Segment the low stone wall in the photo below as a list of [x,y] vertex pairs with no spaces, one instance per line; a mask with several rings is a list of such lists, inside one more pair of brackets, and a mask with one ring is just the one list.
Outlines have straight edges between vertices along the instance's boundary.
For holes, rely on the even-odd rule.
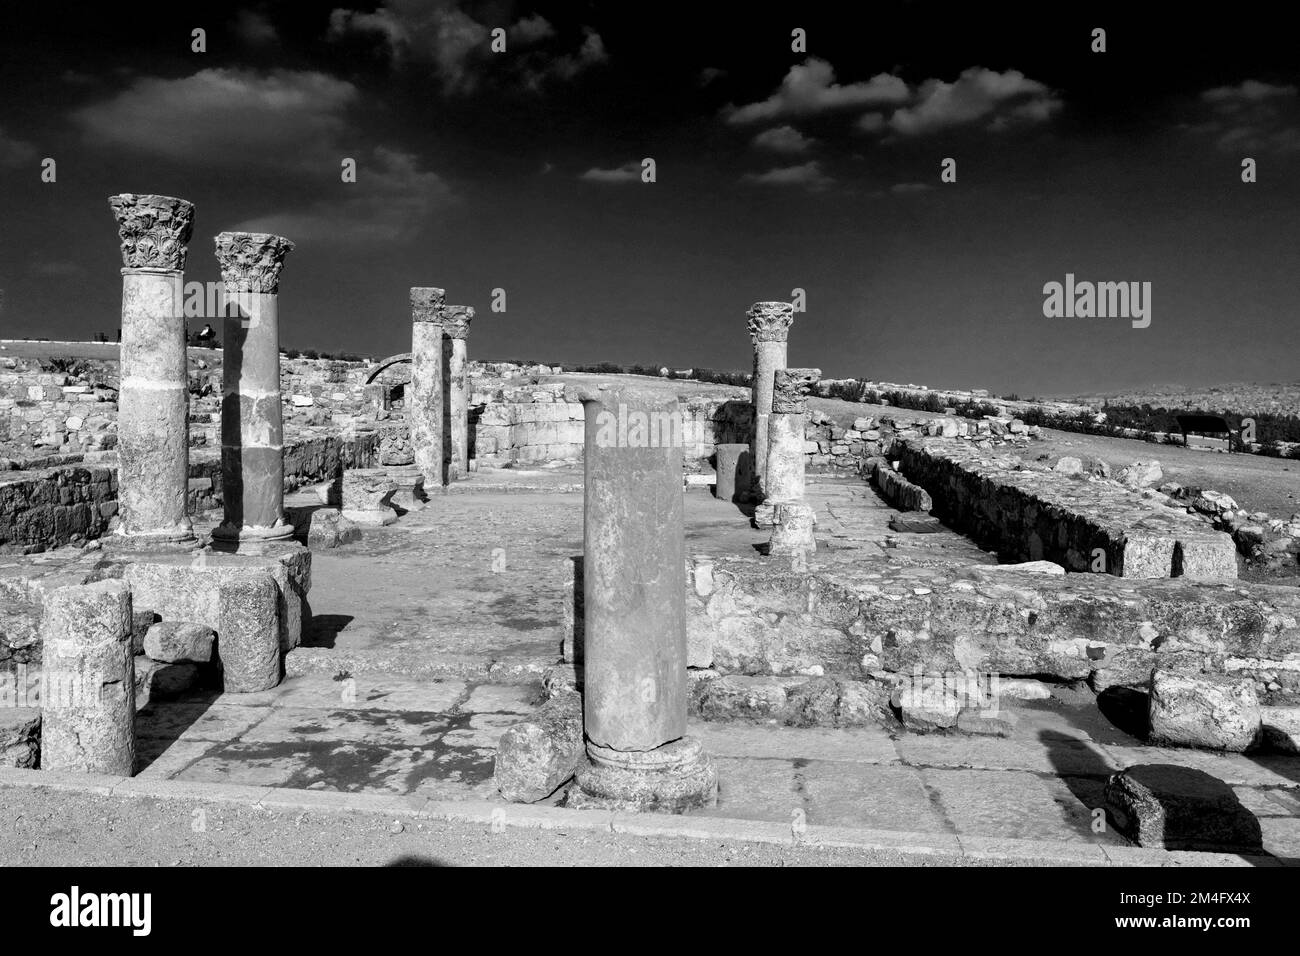
[[[80,540],[97,538],[106,532],[117,509],[116,463],[111,461],[90,465],[72,465],[32,472],[0,472],[0,551],[43,550]],[[303,438],[285,445],[285,488],[288,492],[304,485],[326,481],[337,475],[340,468],[374,467],[378,462],[379,434],[371,432],[344,437],[325,435]],[[193,450],[190,467],[189,512],[199,513],[221,507],[221,473],[219,451],[205,448]]]
[[884,498],[893,506],[903,511],[919,511],[929,513],[934,506],[929,494],[922,488],[913,484],[893,469],[888,462],[881,458],[867,459],[863,469]]
[[1122,577],[1156,578],[1178,576],[1200,579],[1232,579],[1237,577],[1236,550],[1231,538],[1191,515],[1149,501],[1117,483],[1027,467],[1020,461],[994,457],[967,443],[945,439],[908,439],[894,442],[887,454],[900,462],[900,471],[932,495],[935,515],[1011,562],[1051,560],[1074,572],[1099,571]]
[[1232,588],[1182,580],[1131,582],[1107,575],[1045,575],[993,564],[956,568],[863,566],[850,560],[801,572],[751,558],[694,559],[687,580],[688,665],[725,674],[826,676],[885,679],[897,674],[969,672],[1088,681],[1098,692],[1112,686],[1145,686],[1155,666],[1184,674],[1211,673],[1250,677],[1263,696],[1300,692],[1300,589],[1237,582]]

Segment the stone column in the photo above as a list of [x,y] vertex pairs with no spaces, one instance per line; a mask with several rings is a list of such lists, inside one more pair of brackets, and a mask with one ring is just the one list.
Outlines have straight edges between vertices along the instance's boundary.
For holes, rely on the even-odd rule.
[[213,533],[214,544],[254,551],[267,542],[292,538],[295,528],[283,518],[283,441],[278,320],[278,285],[285,257],[294,247],[288,239],[270,234],[226,232],[215,237],[216,255],[220,264],[225,297],[222,422],[222,465],[224,521]]
[[442,311],[445,356],[446,436],[444,442],[448,482],[464,477],[468,472],[468,410],[469,398],[466,372],[467,354],[467,338],[475,310],[471,307],[459,305],[448,305]]
[[754,480],[750,499],[761,502],[766,497],[765,476],[768,441],[768,418],[771,411],[773,377],[776,370],[787,365],[787,335],[794,318],[793,305],[787,302],[764,301],[754,303],[748,312],[748,326],[754,346],[754,368],[752,384],[752,400],[754,407],[754,430],[751,444],[754,466]]
[[41,769],[64,770],[131,776],[135,770],[135,679],[132,640],[132,608],[129,588],[121,580],[106,580],[90,584],[61,587],[49,592],[44,601],[41,631],[43,644]]
[[775,372],[773,405],[768,427],[769,437],[766,482],[767,495],[755,512],[755,522],[760,527],[769,527],[780,520],[783,507],[802,504],[805,486],[805,460],[804,456],[806,396],[820,377],[820,369],[780,369]]
[[633,386],[590,390],[583,395],[585,418],[584,558],[584,708],[586,758],[576,773],[575,805],[680,811],[712,802],[716,794],[716,771],[697,740],[686,736],[687,693],[681,415],[676,400]]
[[405,394],[406,419],[409,424],[416,465],[424,477],[426,490],[444,485],[443,391],[442,376],[443,353],[441,312],[444,301],[444,289],[412,287],[410,291],[412,314],[412,366],[411,379]]
[[186,510],[189,472],[187,359],[183,310],[183,272],[193,224],[194,206],[185,200],[155,195],[120,194],[108,200],[118,222],[123,264],[118,432],[120,522],[116,542],[129,547],[156,550],[187,547],[196,541]]
[[718,444],[715,449],[716,464],[715,469],[716,474],[715,497],[729,503],[736,500],[738,490],[744,492],[748,491],[747,484],[752,469],[742,467],[743,462],[751,453],[749,444]]

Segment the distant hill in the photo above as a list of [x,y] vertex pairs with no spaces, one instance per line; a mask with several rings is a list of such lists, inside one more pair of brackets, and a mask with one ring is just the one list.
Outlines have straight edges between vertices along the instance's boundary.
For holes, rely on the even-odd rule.
[[1172,409],[1184,408],[1240,414],[1265,412],[1277,415],[1300,416],[1300,382],[1290,383],[1232,383],[1210,386],[1191,386],[1176,384],[1151,385],[1145,388],[1103,393],[1093,393],[1068,396],[1069,400],[1098,407],[1106,402],[1114,404],[1140,406],[1144,404]]

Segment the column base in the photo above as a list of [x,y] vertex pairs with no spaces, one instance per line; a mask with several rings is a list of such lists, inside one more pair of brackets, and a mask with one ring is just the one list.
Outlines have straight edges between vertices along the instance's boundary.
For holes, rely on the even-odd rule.
[[579,766],[565,802],[568,807],[619,810],[640,812],[649,811],[676,813],[715,805],[717,793],[717,774],[715,766],[696,737],[684,737],[650,751],[616,751],[587,742],[585,758]]
[[182,553],[197,549],[201,543],[191,527],[183,526],[172,530],[148,532],[127,533],[120,530],[103,536],[101,540],[102,546],[107,549],[128,552],[167,553]]
[[292,539],[295,534],[295,527],[281,519],[281,523],[268,528],[263,526],[249,526],[239,527],[228,524],[221,524],[211,532],[211,545],[214,550],[225,552],[257,554],[262,552],[269,546],[280,544]]
[[773,528],[767,553],[774,556],[781,555],[808,554],[816,551],[816,543],[814,529],[816,521],[814,508],[800,503],[788,503],[778,506],[777,520]]

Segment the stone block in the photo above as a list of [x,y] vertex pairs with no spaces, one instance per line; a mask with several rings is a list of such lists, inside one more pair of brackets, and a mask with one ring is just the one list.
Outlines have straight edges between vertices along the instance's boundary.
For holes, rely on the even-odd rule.
[[1179,576],[1194,580],[1232,580],[1238,577],[1237,549],[1232,538],[1228,533],[1208,531],[1202,534],[1181,533],[1177,538],[1172,564],[1173,576]]
[[509,727],[499,741],[494,766],[494,782],[504,798],[512,802],[528,803],[546,798],[572,777],[584,753],[582,698],[569,688],[560,688],[531,718]]
[[361,540],[362,535],[360,529],[354,521],[343,516],[337,508],[322,508],[314,511],[311,516],[307,542],[310,549],[321,550],[330,549]]
[[0,707],[0,768],[35,769],[39,763],[41,731],[41,710],[37,707]]
[[1157,670],[1152,674],[1149,701],[1150,735],[1153,742],[1175,746],[1197,747],[1240,752],[1251,746],[1260,735],[1261,713],[1254,683],[1251,679],[1206,674],[1193,676]]
[[170,663],[154,660],[144,655],[135,657],[135,672],[134,677],[137,709],[142,709],[154,701],[176,699],[200,687],[201,673],[198,665],[191,663]]
[[1199,770],[1172,765],[1136,765],[1111,776],[1104,789],[1105,807],[1118,830],[1139,846],[1179,850],[1244,853],[1262,853],[1262,836],[1259,821],[1240,802],[1231,787],[1217,778]]
[[218,584],[219,624],[217,650],[222,667],[223,687],[227,693],[253,693],[274,688],[281,679],[281,657],[279,639],[279,589],[271,574],[260,572],[225,579]]
[[212,629],[205,625],[176,621],[154,623],[145,633],[143,647],[145,655],[155,661],[169,663],[206,663],[211,661],[215,635]]

